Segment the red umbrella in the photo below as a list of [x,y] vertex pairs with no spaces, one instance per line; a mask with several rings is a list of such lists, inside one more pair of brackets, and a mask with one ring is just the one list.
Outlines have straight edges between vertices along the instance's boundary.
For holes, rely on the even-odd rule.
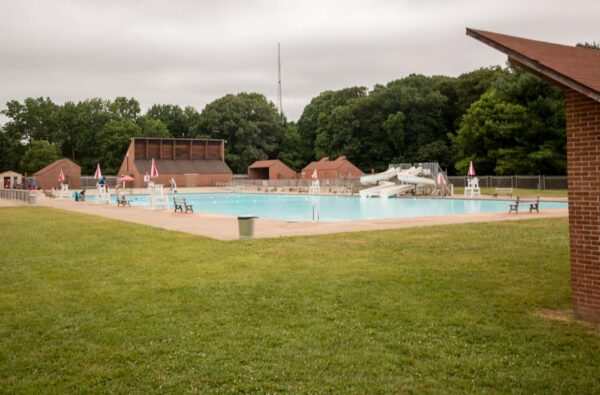
[[446,185],[446,181],[444,176],[442,172],[439,172],[438,175],[438,183],[440,186],[444,186]]
[[467,175],[470,177],[476,176],[475,175],[475,171],[472,160],[470,163]]
[[318,179],[318,175],[316,167],[311,177],[313,178],[311,179],[316,179],[314,180]]
[[151,167],[150,178],[154,178],[159,176],[158,171],[156,165],[155,159],[153,158],[152,157]]
[[62,185],[62,183],[65,179],[65,176],[61,168],[60,171],[58,178],[58,180]]
[[122,182],[123,184],[123,188],[125,188],[125,183],[128,182],[133,182],[135,179],[129,175],[124,175],[120,177],[117,180],[118,183]]
[[102,173],[101,172],[99,163],[98,162],[97,167],[95,172],[95,176],[94,176],[96,180],[98,180],[102,177]]

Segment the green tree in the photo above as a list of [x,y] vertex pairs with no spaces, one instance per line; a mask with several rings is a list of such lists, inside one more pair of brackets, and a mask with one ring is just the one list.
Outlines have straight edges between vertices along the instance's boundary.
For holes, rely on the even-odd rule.
[[128,119],[134,121],[140,116],[141,111],[139,103],[135,98],[128,98],[119,96],[121,97],[116,97],[114,101],[108,103],[108,109],[114,118],[123,118]]
[[600,42],[592,41],[594,42],[587,43],[589,42],[578,43],[576,46],[579,47],[591,49],[600,50]]
[[495,81],[492,88],[471,106],[463,118],[459,132],[454,138],[454,146],[457,155],[456,170],[465,175],[469,161],[473,160],[480,173],[488,174],[563,174],[566,170],[565,135],[565,119],[562,92],[544,81],[524,71],[514,69],[511,73]]
[[21,170],[30,175],[36,172],[44,167],[60,158],[60,151],[58,145],[42,140],[37,140],[30,143],[21,160]]
[[2,113],[10,119],[4,126],[6,132],[14,139],[28,142],[36,140],[43,140],[51,142],[59,142],[60,138],[58,132],[59,128],[58,117],[58,107],[48,98],[26,98],[23,103],[15,100],[9,101]]
[[283,137],[277,157],[279,159],[291,168],[298,171],[303,167],[304,163],[300,150],[301,142],[301,138],[299,133],[297,124],[293,122],[289,122],[285,125]]
[[[328,133],[326,129],[329,127],[329,118],[333,112],[337,107],[346,105],[352,100],[361,98],[367,96],[367,89],[364,87],[352,87],[336,91],[326,91],[313,98],[309,104],[305,107],[301,116],[298,121],[298,130],[302,143],[300,147],[301,154],[305,162],[320,158],[320,156],[324,149],[323,145],[323,141]],[[317,148],[317,139],[320,134],[321,146]]]
[[166,125],[161,121],[157,119],[152,118],[147,115],[138,118],[137,123],[141,130],[140,133],[137,137],[159,137],[168,138],[173,137],[170,133]]
[[198,136],[207,136],[226,140],[226,160],[232,170],[236,173],[246,173],[249,166],[253,161],[275,157],[283,136],[283,127],[275,105],[266,99],[264,95],[256,93],[240,93],[235,95],[229,94],[208,104],[200,114],[198,126],[193,135]]
[[172,136],[179,138],[190,137],[190,125],[188,122],[188,116],[192,116],[193,112],[187,108],[185,112],[181,107],[176,105],[162,104],[155,104],[148,110],[146,115],[155,119],[159,120],[166,125]]
[[19,160],[22,155],[24,151],[24,146],[18,141],[12,138],[0,127],[0,172],[8,170],[20,170],[20,165]]
[[130,119],[119,119],[117,120],[111,120],[104,125],[98,133],[97,139],[99,143],[99,154],[98,163],[101,163],[104,174],[117,174],[126,152],[132,137],[141,135],[142,131],[140,127]]

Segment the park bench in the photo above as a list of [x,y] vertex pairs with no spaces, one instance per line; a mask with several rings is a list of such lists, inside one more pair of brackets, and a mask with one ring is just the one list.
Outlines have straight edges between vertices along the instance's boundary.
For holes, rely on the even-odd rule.
[[180,211],[183,213],[184,208],[186,213],[189,211],[193,213],[193,208],[191,204],[188,204],[185,198],[174,198],[174,202],[175,212]]
[[121,206],[125,207],[126,206],[130,206],[130,201],[126,199],[125,195],[121,194],[119,195],[117,195],[117,206]]
[[51,198],[56,198],[55,194],[51,191],[49,191],[43,190],[43,193],[46,197]]
[[514,203],[509,204],[509,214],[513,212],[513,211],[517,214],[518,214],[519,206],[522,205],[529,205],[529,210],[530,214],[534,209],[538,214],[539,212],[539,196],[537,196],[536,199],[522,199],[518,196],[514,202]]
[[512,197],[513,195],[513,189],[512,187],[510,188],[495,188],[495,190],[493,194],[493,197],[497,199],[498,195],[505,195],[509,197]]

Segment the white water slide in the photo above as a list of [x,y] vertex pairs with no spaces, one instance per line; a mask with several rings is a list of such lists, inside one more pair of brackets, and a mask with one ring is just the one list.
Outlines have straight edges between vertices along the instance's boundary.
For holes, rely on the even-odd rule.
[[[403,170],[391,168],[381,173],[361,177],[361,184],[366,185],[378,184],[376,186],[359,191],[360,197],[369,197],[378,196],[382,198],[386,198],[411,191],[416,188],[416,185],[435,185],[435,181],[431,179],[417,176],[419,174],[424,173],[422,168],[411,167],[411,169]],[[397,184],[388,180],[397,177],[403,184]]]

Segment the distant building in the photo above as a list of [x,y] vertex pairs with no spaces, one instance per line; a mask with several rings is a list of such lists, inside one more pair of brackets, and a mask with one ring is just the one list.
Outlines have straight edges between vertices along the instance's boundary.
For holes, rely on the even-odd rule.
[[1,173],[0,174],[0,179],[1,183],[0,185],[0,189],[14,189],[18,185],[23,185],[23,178],[22,174],[12,171],[6,171]]
[[48,165],[32,175],[34,180],[40,189],[46,189],[59,188],[61,183],[58,180],[60,172],[62,171],[65,177],[63,184],[68,184],[70,189],[76,189],[81,188],[81,167],[69,159],[64,158],[56,161]]
[[364,173],[344,156],[341,156],[332,162],[327,156],[318,161],[314,161],[301,170],[303,178],[310,178],[316,169],[319,179],[356,179],[361,177]]
[[261,161],[257,161],[250,165],[248,169],[248,179],[261,179],[265,180],[270,179],[297,179],[297,173],[279,160],[263,160]]
[[151,160],[155,159],[159,176],[151,180],[156,183],[167,185],[173,177],[178,187],[214,186],[220,183],[229,182],[232,178],[232,173],[224,160],[224,140],[199,139],[161,138],[145,138],[133,137],[119,171],[119,175],[131,175],[134,179],[134,187],[145,187],[144,176],[151,173]]

